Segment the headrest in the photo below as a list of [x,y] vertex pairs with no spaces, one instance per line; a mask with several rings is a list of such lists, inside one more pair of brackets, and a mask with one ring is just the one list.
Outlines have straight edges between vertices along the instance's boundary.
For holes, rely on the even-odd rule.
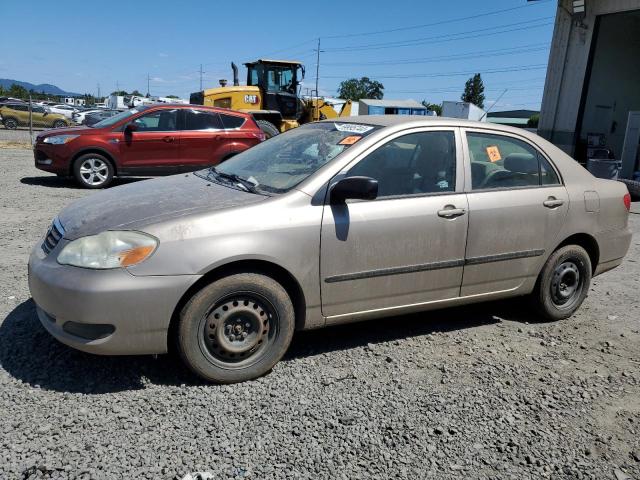
[[538,174],[538,164],[533,154],[517,153],[513,153],[506,156],[504,160],[504,168],[509,171],[516,173],[533,174]]

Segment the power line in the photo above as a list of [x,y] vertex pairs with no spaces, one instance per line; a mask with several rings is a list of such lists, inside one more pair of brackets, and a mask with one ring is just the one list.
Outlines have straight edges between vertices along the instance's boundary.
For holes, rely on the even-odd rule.
[[[424,74],[420,73],[410,74],[386,75],[376,75],[376,78],[385,79],[402,79],[425,78],[431,78],[455,76],[472,75],[470,74],[478,73],[476,69],[475,71],[445,72],[431,73]],[[489,74],[522,71],[545,69],[547,68],[547,64],[537,64],[535,65],[525,65],[506,68],[492,69],[481,71],[482,75]],[[345,78],[342,76],[326,76],[323,78],[338,79]]]
[[[463,32],[425,37],[402,41],[379,43],[363,45],[354,45],[346,47],[327,48],[327,52],[332,52],[336,53],[369,50],[373,50],[411,46],[415,46],[427,43],[433,44],[465,39],[481,37],[487,34],[498,34],[531,29],[538,28],[552,24],[554,22],[547,22],[542,24],[523,26],[529,24],[553,19],[553,17],[544,17],[536,19],[522,22],[518,22]],[[470,34],[481,33],[478,35],[467,35]],[[456,38],[442,38],[444,37],[458,37]],[[497,31],[497,29],[506,29],[506,30]]]
[[446,24],[475,19],[499,14],[517,10],[529,7],[533,5],[538,5],[550,2],[552,0],[547,0],[529,4],[530,3],[514,7],[498,10],[462,17],[445,20],[424,24],[395,28],[391,29],[357,33],[345,34],[329,36],[325,36],[326,39],[347,38],[372,35],[417,29],[436,26]]
[[519,47],[512,47],[505,49],[486,50],[449,55],[409,59],[391,60],[381,60],[369,62],[331,62],[322,64],[325,66],[350,66],[385,65],[399,65],[427,63],[452,60],[460,60],[472,58],[478,58],[509,55],[547,50],[550,44],[546,42],[544,43],[532,44]]

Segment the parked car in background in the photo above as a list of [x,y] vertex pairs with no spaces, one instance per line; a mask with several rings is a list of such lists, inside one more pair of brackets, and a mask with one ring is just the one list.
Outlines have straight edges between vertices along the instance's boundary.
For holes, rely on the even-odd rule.
[[542,138],[518,128],[436,117],[368,116],[312,123],[287,131],[209,170],[128,185],[80,199],[62,211],[29,257],[29,285],[42,326],[60,341],[75,348],[97,354],[160,354],[175,345],[182,359],[197,374],[210,381],[229,383],[255,378],[268,372],[286,352],[296,329],[306,329],[510,297],[526,296],[541,318],[558,321],[574,314],[587,295],[592,278],[621,264],[631,242],[629,193],[622,182],[595,178],[568,155]]
[[79,111],[78,107],[74,107],[69,105],[56,104],[58,105],[53,105],[46,107],[50,112],[58,114],[63,115],[71,121],[73,113]]
[[266,137],[249,114],[211,107],[170,104],[157,104],[128,110],[90,126],[62,129],[38,135],[34,148],[36,168],[63,176],[74,176],[81,186],[88,188],[101,188],[110,184],[114,176],[138,176],[159,175],[196,170],[217,164],[261,142]]
[[72,120],[76,123],[81,125],[88,114],[93,113],[101,112],[103,110],[101,109],[84,109],[72,113]]
[[[0,122],[8,129],[15,129],[20,126],[29,127],[29,103],[6,103],[0,105]],[[32,105],[32,110],[31,119],[34,127],[57,128],[61,128],[69,126],[70,122],[65,116],[48,112],[47,108],[36,105]]]
[[81,123],[84,125],[91,126],[101,121],[114,116],[122,112],[119,110],[101,109],[101,110],[94,112],[89,113],[86,115]]

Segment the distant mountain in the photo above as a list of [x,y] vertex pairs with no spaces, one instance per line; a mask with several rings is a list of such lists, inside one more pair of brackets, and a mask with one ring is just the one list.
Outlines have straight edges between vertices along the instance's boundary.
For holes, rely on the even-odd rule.
[[65,91],[55,85],[49,84],[34,84],[27,82],[9,79],[0,78],[0,85],[4,88],[10,88],[12,84],[16,84],[21,86],[29,90],[33,90],[38,93],[43,92],[48,95],[67,96],[81,96],[81,94],[70,92]]

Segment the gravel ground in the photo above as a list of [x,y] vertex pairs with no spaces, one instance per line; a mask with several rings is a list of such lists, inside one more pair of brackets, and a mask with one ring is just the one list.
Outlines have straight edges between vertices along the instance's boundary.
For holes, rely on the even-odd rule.
[[83,479],[131,478],[174,479],[196,471],[212,472],[216,478],[373,479],[404,478],[545,478],[640,479],[640,262],[640,214],[630,216],[635,235],[629,256],[620,268],[596,278],[586,303],[572,319],[557,323],[537,323],[520,300],[394,318],[298,334],[285,360],[263,379],[238,385],[216,387],[199,382],[172,357],[103,358],[77,352],[56,342],[39,326],[28,291],[26,265],[28,253],[58,210],[72,200],[92,193],[34,169],[29,150],[0,150],[1,165],[0,272],[0,479],[64,478]]
[[[21,127],[15,130],[9,130],[1,126],[0,127],[0,149],[2,146],[2,144],[27,144],[27,147],[31,142],[28,128],[23,128]],[[34,140],[36,135],[40,133],[43,129],[34,129],[33,132]]]

